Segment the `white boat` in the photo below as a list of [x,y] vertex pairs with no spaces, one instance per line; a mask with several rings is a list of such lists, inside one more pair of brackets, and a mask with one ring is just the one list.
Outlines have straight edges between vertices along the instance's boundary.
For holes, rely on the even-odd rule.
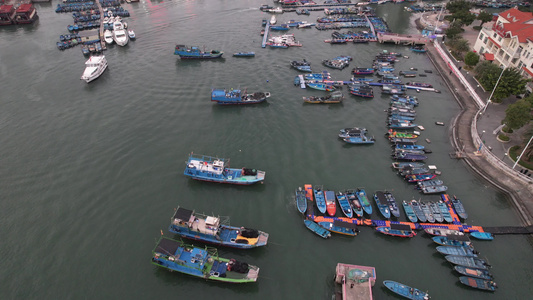
[[128,30],[128,35],[130,39],[135,39],[136,37],[136,36],[133,30],[129,29],[131,30]]
[[273,15],[270,20],[270,24],[272,25],[276,24],[277,20],[276,21],[276,17],[277,16]]
[[97,78],[106,70],[107,66],[107,62],[104,55],[100,56],[93,56],[88,59],[85,63],[86,67],[82,76],[81,75],[81,80],[83,80],[87,82],[88,83],[96,79]]
[[280,7],[274,7],[276,8],[269,9],[268,12],[273,13],[283,13],[283,9]]
[[113,42],[113,33],[109,30],[105,30],[104,33],[104,39],[107,44],[112,44]]
[[129,39],[125,29],[124,28],[122,22],[116,20],[113,24],[113,30],[114,28],[113,34],[113,38],[116,43],[120,46],[125,46],[128,42]]
[[309,23],[306,21],[302,21],[299,25],[298,23],[298,28],[309,28],[316,25],[315,23]]

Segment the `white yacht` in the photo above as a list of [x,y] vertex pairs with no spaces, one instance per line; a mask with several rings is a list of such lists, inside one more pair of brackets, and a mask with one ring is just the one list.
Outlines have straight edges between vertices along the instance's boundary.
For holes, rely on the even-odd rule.
[[277,20],[276,21],[276,17],[274,14],[271,18],[270,23],[272,25],[276,24]]
[[125,46],[128,42],[129,39],[126,31],[121,21],[115,21],[113,24],[113,38],[116,43],[120,46]]
[[113,42],[113,33],[109,30],[105,30],[104,33],[104,39],[107,44],[112,44]]
[[85,63],[86,67],[82,76],[80,78],[88,83],[96,79],[97,78],[106,70],[107,66],[107,62],[104,55],[100,56],[91,56]]

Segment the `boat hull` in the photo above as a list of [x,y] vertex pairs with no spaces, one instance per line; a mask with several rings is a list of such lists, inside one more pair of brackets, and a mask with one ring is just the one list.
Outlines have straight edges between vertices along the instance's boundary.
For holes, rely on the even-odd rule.
[[410,299],[418,300],[422,300],[429,299],[429,295],[427,293],[420,290],[394,281],[387,280],[382,283],[389,289],[389,290],[403,297]]

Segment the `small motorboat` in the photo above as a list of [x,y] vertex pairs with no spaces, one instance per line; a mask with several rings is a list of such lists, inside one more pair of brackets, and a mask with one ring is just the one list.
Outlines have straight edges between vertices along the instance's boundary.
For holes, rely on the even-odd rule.
[[483,279],[466,276],[463,276],[459,277],[461,283],[468,286],[475,288],[489,291],[494,292],[497,287],[496,283],[494,281],[490,280],[485,280]]
[[349,200],[348,199],[346,193],[340,191],[336,194],[337,202],[338,202],[342,212],[347,218],[352,218],[353,216],[353,212],[352,207]]
[[238,52],[233,54],[234,57],[253,57],[255,56],[255,52]]
[[356,195],[359,201],[363,207],[364,212],[365,212],[369,215],[371,215],[373,210],[372,211],[372,206],[368,199],[366,192],[364,188],[357,188]]
[[494,237],[491,233],[487,232],[479,232],[475,231],[477,232],[471,232],[470,235],[471,236],[477,239],[482,240],[493,240],[494,238]]
[[420,300],[427,300],[430,298],[429,294],[418,289],[407,286],[401,283],[395,282],[396,281],[385,280],[383,283],[388,289],[397,294],[404,297],[409,299]]
[[113,32],[112,34],[111,30],[105,30],[104,33],[104,41],[108,44],[112,44],[113,42]]
[[411,200],[410,204],[419,221],[423,223],[427,221],[426,215],[425,214],[420,205],[420,203],[413,199],[414,200]]
[[401,224],[390,224],[390,226],[381,226],[376,228],[377,231],[384,234],[393,236],[404,237],[414,237],[417,233],[413,231],[409,225]]
[[467,219],[468,217],[468,215],[465,210],[460,200],[454,195],[453,199],[451,200],[452,202],[452,204],[458,216],[462,218],[463,219]]
[[470,239],[465,235],[449,235],[445,236],[436,236],[432,238],[433,241],[438,244],[444,246],[451,246],[466,247],[470,247],[471,243]]
[[300,186],[296,191],[296,196],[295,196],[297,207],[300,213],[305,214],[305,213],[307,210],[307,202],[306,193]]
[[463,275],[488,280],[492,280],[493,277],[491,273],[487,270],[466,267],[464,266],[456,265],[455,267],[454,265],[454,270]]
[[136,36],[135,32],[131,29],[128,30],[128,35],[130,39],[135,39],[136,37]]
[[335,198],[336,200],[335,191],[325,190],[324,193],[326,205],[326,210],[328,215],[334,217],[336,213],[336,203]]
[[106,70],[107,66],[107,62],[104,55],[101,56],[93,56],[88,59],[85,63],[86,67],[82,76],[81,75],[81,79],[88,83],[96,79]]
[[318,225],[316,222],[309,220],[305,219],[307,220],[304,220],[304,223],[307,228],[316,234],[326,239],[330,237],[331,235],[331,233],[326,229]]
[[318,222],[319,226],[323,227],[323,228],[335,233],[352,236],[356,236],[357,235],[359,231],[356,224],[336,220],[332,222],[322,221],[324,222]]
[[355,190],[346,190],[345,194],[346,194],[347,199],[349,202],[351,204],[353,213],[355,213],[357,217],[362,217],[363,215],[363,207],[360,201],[357,197],[356,192]]
[[380,191],[377,191],[374,195],[374,199],[378,208],[380,212],[386,219],[390,219],[390,214],[389,207],[387,204],[387,200],[385,195],[384,192]]
[[[437,246],[436,249],[438,252],[444,255],[452,255],[465,256],[476,257],[478,256],[478,252],[471,247],[465,247],[445,246]],[[464,274],[467,275],[469,274]]]
[[418,218],[414,211],[413,206],[412,208],[411,204],[404,200],[402,203],[404,210],[408,218],[411,222],[416,223],[418,220]]
[[323,214],[326,213],[326,205],[325,198],[324,194],[323,187],[318,185],[315,185],[313,188],[313,192],[316,204],[319,211],[319,212]]

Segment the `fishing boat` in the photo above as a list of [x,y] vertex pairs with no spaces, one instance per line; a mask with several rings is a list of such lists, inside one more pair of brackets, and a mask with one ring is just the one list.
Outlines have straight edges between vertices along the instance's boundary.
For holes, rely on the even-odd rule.
[[388,289],[397,294],[404,297],[404,298],[416,300],[427,300],[430,298],[429,294],[418,289],[407,286],[401,283],[395,282],[396,281],[385,280],[383,283]]
[[325,189],[324,194],[326,205],[326,210],[328,215],[333,217],[336,213],[336,203],[335,199],[336,199],[334,191],[326,190]]
[[407,86],[418,87],[426,88],[430,88],[434,87],[432,85],[428,83],[414,82],[407,82],[406,84]]
[[381,191],[377,191],[374,195],[374,199],[381,214],[387,219],[391,218],[390,217],[390,213],[389,208],[387,204],[387,200],[383,192]]
[[341,91],[336,91],[334,92],[329,94],[325,96],[319,97],[316,96],[302,97],[304,102],[306,103],[317,104],[335,104],[342,103],[344,96]]
[[493,277],[491,273],[487,270],[478,269],[474,268],[471,268],[459,265],[455,265],[457,266],[454,266],[454,270],[463,275],[487,280],[492,280]]
[[286,24],[279,24],[281,25],[276,25],[270,26],[270,29],[273,31],[288,31],[290,29],[288,25]]
[[368,199],[366,192],[364,188],[357,188],[356,193],[356,195],[359,201],[363,207],[364,212],[365,212],[369,215],[373,214],[372,213],[372,206],[369,200]]
[[174,54],[179,56],[182,59],[207,59],[222,58],[223,52],[216,50],[212,50],[208,51],[202,50],[197,46],[176,45]]
[[[335,91],[335,87],[333,85],[322,83],[306,83],[306,85],[310,88],[311,88],[323,91],[328,91],[330,92]],[[335,103],[339,103],[342,101],[336,101],[338,102],[333,102]],[[322,102],[317,102],[320,103]],[[305,99],[304,100],[305,102]]]
[[307,204],[306,191],[305,191],[300,187],[299,186],[295,193],[296,194],[295,196],[297,207],[300,213],[305,214],[307,210]]
[[310,28],[317,25],[315,24],[317,23],[310,23],[306,21],[301,21],[297,26],[298,29],[306,28]]
[[418,218],[413,208],[410,203],[404,200],[402,203],[406,215],[411,222],[416,223],[418,220]]
[[326,212],[326,205],[324,193],[322,186],[316,185],[315,185],[313,189],[313,192],[315,199],[317,207],[320,213],[325,214]]
[[425,166],[425,163],[415,162],[393,162],[392,165],[393,168],[398,169],[403,169],[406,167],[417,168],[421,168]]
[[445,258],[446,260],[455,265],[460,265],[468,267],[473,268],[488,270],[491,266],[484,260],[475,257],[471,257],[454,255],[446,255]]
[[416,175],[425,174],[431,171],[427,167],[417,168],[413,168],[408,166],[398,171],[399,175],[404,177],[410,175]]
[[401,224],[390,224],[390,226],[381,226],[376,228],[377,231],[384,234],[393,236],[404,237],[414,237],[416,234],[411,228],[409,225]]
[[412,51],[418,53],[423,53],[427,52],[427,48],[426,50],[424,46],[414,46],[409,49]]
[[374,144],[375,142],[375,138],[373,137],[368,137],[363,133],[357,134],[349,133],[347,137],[343,138],[343,141],[350,144]]
[[415,183],[421,181],[425,181],[430,180],[435,178],[437,176],[434,174],[429,173],[425,173],[423,174],[416,174],[406,175],[405,178],[409,183]]
[[425,216],[427,222],[434,223],[435,221],[435,217],[434,217],[428,204],[425,203],[420,201],[419,203],[422,210]]
[[429,228],[424,228],[425,232],[431,235],[436,236],[459,235],[464,235],[464,232],[463,232],[456,230],[445,228],[435,227],[431,227]]
[[331,74],[329,72],[325,71],[324,71],[320,73],[317,73],[305,74],[304,77],[306,80],[324,80],[329,79],[331,78]]
[[299,61],[291,61],[290,63],[291,67],[303,72],[307,72],[311,73],[312,71],[310,66],[311,64],[304,59],[305,60]]
[[120,46],[124,46],[128,43],[129,39],[123,24],[121,21],[115,21],[113,24],[113,38],[116,44]]
[[236,57],[253,57],[255,56],[255,52],[236,52],[238,53],[233,53],[233,56]]
[[372,87],[366,85],[358,86],[353,86],[353,85],[349,87],[350,94],[354,95],[355,96],[366,98],[373,98],[374,96],[373,90]]
[[340,234],[352,236],[356,236],[357,235],[359,231],[356,224],[352,223],[345,222],[337,220],[332,221],[334,222],[326,222],[328,221],[318,222],[320,226],[332,232]]
[[477,257],[478,252],[472,248],[470,247],[464,247],[444,246],[437,246],[436,249],[438,252],[444,255],[468,256],[473,257]]
[[390,129],[387,134],[389,139],[392,138],[411,139],[415,139],[419,136],[413,133],[401,132],[392,131],[394,130]]
[[263,102],[272,95],[268,92],[261,92],[247,93],[247,90],[242,91],[239,89],[213,89],[211,95],[211,101],[215,102],[222,105],[236,105],[255,104]]
[[402,130],[407,129],[412,129],[417,127],[419,125],[411,122],[412,121],[404,120],[390,120],[388,126],[389,128],[394,129],[398,129]]
[[454,194],[453,199],[451,199],[452,204],[458,216],[462,218],[463,220],[468,218],[468,215],[465,210],[460,200],[459,200]]
[[386,202],[389,208],[390,213],[394,216],[398,218],[400,215],[400,211],[398,207],[394,197],[392,193],[387,191],[384,192],[384,193],[386,200]]
[[448,206],[444,202],[440,201],[436,203],[438,207],[439,208],[445,222],[451,223],[453,222],[453,218],[450,213]]
[[356,191],[350,189],[345,191],[345,194],[347,199],[351,205],[353,213],[355,213],[357,217],[362,217],[363,215],[363,207],[356,194]]
[[338,202],[342,212],[348,218],[352,218],[353,216],[352,206],[351,206],[350,202],[347,197],[347,196],[344,192],[340,191],[336,194],[337,203]]
[[434,217],[436,222],[440,223],[444,221],[443,216],[439,208],[436,203],[432,202],[430,202],[429,205],[430,210]]
[[447,246],[455,246],[466,247],[470,247],[471,243],[470,239],[465,235],[449,235],[445,236],[436,236],[431,239],[436,243],[440,245]]
[[[393,145],[396,149],[419,150],[424,150],[426,146],[418,145],[412,142],[411,143],[407,142],[409,143],[396,143]],[[410,167],[412,167],[411,165]]]
[[344,128],[339,130],[340,132],[338,136],[340,138],[346,138],[350,136],[355,135],[365,134],[367,131],[367,129],[365,128],[354,127],[352,128]]
[[491,233],[487,232],[480,232],[476,231],[474,232],[470,232],[470,236],[474,237],[475,238],[481,240],[493,240],[494,238],[494,237]]
[[238,261],[234,259],[228,259],[219,257],[216,249],[212,248],[200,248],[161,236],[152,252],[152,264],[174,271],[210,280],[233,283],[243,283],[256,282],[258,277],[259,269],[257,266]]
[[107,30],[104,31],[104,41],[108,44],[112,44],[113,42],[113,35],[112,31],[107,29]]
[[305,219],[304,222],[305,226],[310,230],[321,237],[326,239],[330,237],[331,235],[330,231],[322,227],[315,222],[307,219]]
[[431,186],[438,186],[443,185],[443,181],[439,179],[432,179],[434,180],[422,181],[417,182],[417,187],[420,188]]
[[254,229],[242,227],[237,227],[229,225],[229,217],[217,217],[204,215],[184,208],[178,207],[171,220],[168,230],[173,233],[185,238],[213,244],[220,246],[224,246],[242,249],[249,249],[266,245],[269,237],[267,233]]
[[81,77],[81,80],[83,80],[88,83],[96,79],[106,70],[107,66],[107,61],[103,55],[101,56],[91,56],[85,63],[85,69]]
[[419,161],[423,161],[427,159],[427,156],[421,154],[403,153],[395,153],[391,155],[394,159],[398,160],[413,161],[411,162]]
[[[421,192],[425,194],[432,194],[445,193],[448,189],[448,187],[443,185],[440,185],[436,186],[425,186],[420,188]],[[449,222],[451,222],[450,220]]]
[[496,283],[494,281],[490,280],[485,280],[483,279],[466,276],[460,276],[459,279],[462,284],[475,288],[489,291],[494,292],[497,287]]
[[192,178],[192,179],[204,181],[242,185],[248,185],[264,181],[265,176],[265,172],[256,169],[242,168],[238,169],[229,167],[229,159],[218,158],[205,155],[196,155],[191,153],[186,163],[186,167],[183,174]]
[[416,216],[421,223],[427,222],[427,218],[425,214],[420,205],[420,203],[413,199],[410,203],[413,210],[416,215]]
[[373,68],[364,68],[358,67],[360,68],[354,68],[351,73],[354,75],[370,75],[374,74],[375,69]]

